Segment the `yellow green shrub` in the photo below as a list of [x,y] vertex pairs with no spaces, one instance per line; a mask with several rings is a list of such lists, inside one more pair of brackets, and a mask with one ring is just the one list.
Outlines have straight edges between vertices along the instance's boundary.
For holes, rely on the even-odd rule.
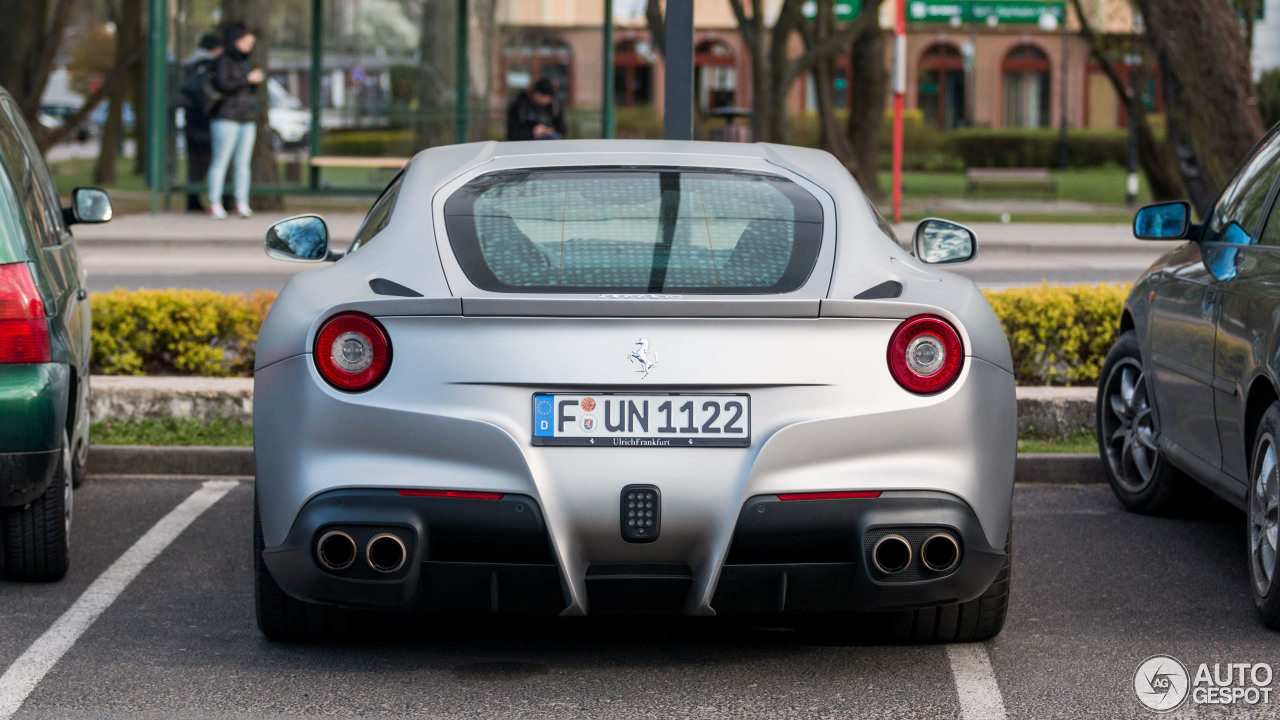
[[111,375],[142,375],[153,374],[219,376],[252,375],[257,332],[275,294],[259,291],[248,296],[228,295],[204,290],[149,290],[127,291],[119,289],[110,292],[94,294],[92,298],[92,372]]
[[1115,340],[1124,300],[1129,290],[1128,286],[1103,284],[1093,285],[1055,286],[1046,284],[1034,287],[983,291],[1001,322],[1011,347],[1016,380],[1021,385],[1087,385],[1096,383],[1107,353]]

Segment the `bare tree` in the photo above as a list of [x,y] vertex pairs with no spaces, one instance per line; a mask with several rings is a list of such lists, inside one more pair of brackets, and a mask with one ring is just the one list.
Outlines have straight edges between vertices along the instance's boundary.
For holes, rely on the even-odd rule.
[[1163,74],[1169,134],[1187,196],[1203,216],[1235,168],[1264,132],[1251,75],[1248,52],[1235,7],[1221,0],[1134,0],[1146,23],[1148,37],[1155,51]]
[[[269,102],[266,86],[258,86],[257,91],[257,132],[252,161],[251,179],[253,185],[279,185],[279,170],[275,151],[273,133],[269,124]],[[243,22],[256,30],[257,41],[252,56],[252,65],[267,70],[270,65],[270,38],[271,4],[257,0],[223,0],[222,5],[225,19],[230,22]],[[252,208],[259,210],[280,210],[284,208],[283,197],[278,194],[258,194],[251,199]]]
[[797,79],[814,68],[819,61],[843,50],[869,25],[876,25],[876,13],[863,12],[851,23],[807,44],[799,57],[791,57],[787,44],[792,34],[801,31],[804,0],[784,0],[773,28],[765,27],[764,0],[751,0],[751,14],[747,13],[742,0],[729,0],[739,29],[751,57],[753,101],[753,134],[760,141],[787,142],[790,138],[789,118],[786,112],[786,96]]
[[1157,199],[1178,199],[1184,196],[1182,184],[1175,170],[1168,144],[1160,142],[1151,127],[1142,99],[1136,91],[1134,81],[1127,84],[1122,80],[1107,56],[1102,38],[1091,27],[1080,0],[1072,0],[1081,28],[1081,33],[1090,47],[1090,54],[1100,67],[1132,120],[1137,141],[1138,161],[1146,176],[1153,195]]
[[[135,129],[139,130],[138,137],[142,137],[142,126],[137,124],[144,106],[136,101],[135,86],[141,84],[139,80],[142,70],[142,57],[137,54],[130,54],[129,50],[142,45],[142,0],[122,0],[121,4],[108,3],[108,11],[111,19],[116,28],[114,53],[117,60],[114,64],[121,77],[108,91],[109,106],[107,116],[100,139],[99,152],[93,171],[94,182],[101,185],[115,184],[118,153],[124,134],[123,108],[127,99],[134,99],[135,119]],[[145,143],[139,142],[135,144],[139,151]],[[141,172],[140,168],[134,167],[135,174]]]
[[[854,165],[850,168],[864,190],[877,199],[881,194],[878,179],[881,131],[887,105],[888,87],[888,70],[885,64],[885,37],[876,20],[866,25],[854,41],[851,53],[852,76],[850,80],[852,93],[846,129],[852,148]],[[862,13],[877,17],[883,0],[864,0]]]
[[415,135],[416,146],[422,148],[446,144],[453,142],[451,127],[445,120],[457,101],[456,74],[456,3],[436,0],[423,0],[421,14],[420,61],[417,85],[418,113]]
[[0,0],[0,82],[14,98],[41,149],[45,149],[72,132],[85,122],[113,85],[119,73],[111,72],[96,90],[87,97],[81,109],[66,119],[60,127],[48,131],[37,120],[40,104],[63,39],[75,10],[81,6],[81,0]]

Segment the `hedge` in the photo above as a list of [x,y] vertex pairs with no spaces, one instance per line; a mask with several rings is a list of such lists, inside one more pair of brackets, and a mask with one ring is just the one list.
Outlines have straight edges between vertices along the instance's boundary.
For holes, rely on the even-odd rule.
[[[115,291],[93,295],[92,372],[111,375],[162,375],[251,376],[257,332],[276,294],[262,290],[248,295],[225,295],[210,291],[180,290]],[[1000,320],[1011,346],[1017,383],[1024,385],[1084,385],[1096,383],[1104,358],[1114,340],[1127,287],[1115,285],[1044,286],[984,292]]]
[[[965,167],[1028,167],[1043,168],[1060,166],[1061,136],[1058,130],[1038,129],[1009,129],[1005,130],[968,129],[953,131],[950,135],[950,147]],[[1074,130],[1067,133],[1067,158],[1069,167],[1078,168],[1112,165],[1123,166],[1127,162],[1129,143],[1127,130],[1094,131],[1090,130]]]
[[194,375],[220,377],[252,375],[258,330],[276,294],[260,291],[247,295],[225,295],[211,291],[189,290],[147,290],[129,291],[117,290],[92,295],[92,345],[91,372],[112,375]]
[[984,292],[1000,320],[1010,344],[1017,383],[1021,385],[1095,385],[1107,353],[1115,340],[1124,300],[1128,293],[1127,285],[1090,285],[1057,286],[1045,284],[1040,286]]

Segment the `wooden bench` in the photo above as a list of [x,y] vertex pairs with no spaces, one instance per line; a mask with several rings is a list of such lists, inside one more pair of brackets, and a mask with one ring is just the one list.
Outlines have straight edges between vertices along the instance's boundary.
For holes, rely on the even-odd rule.
[[1045,192],[1046,196],[1056,196],[1057,187],[1048,170],[1043,168],[969,168],[965,170],[966,186],[966,196],[976,193],[980,186],[998,186],[1009,188],[1037,187]]
[[[311,156],[308,161],[311,168],[369,168],[369,182],[376,184],[384,184],[388,178],[384,176],[379,176],[380,171],[391,170],[399,171],[410,159],[404,157],[364,156]],[[295,182],[298,178],[289,177]]]

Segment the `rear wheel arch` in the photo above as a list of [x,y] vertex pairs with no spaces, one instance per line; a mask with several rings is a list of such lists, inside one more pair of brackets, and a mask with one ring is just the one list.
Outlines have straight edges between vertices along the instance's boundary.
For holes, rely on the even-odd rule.
[[1250,461],[1257,435],[1257,430],[1262,418],[1273,403],[1277,402],[1280,398],[1271,379],[1265,375],[1259,375],[1250,384],[1246,394],[1244,425],[1245,434],[1243,451],[1246,461]]

